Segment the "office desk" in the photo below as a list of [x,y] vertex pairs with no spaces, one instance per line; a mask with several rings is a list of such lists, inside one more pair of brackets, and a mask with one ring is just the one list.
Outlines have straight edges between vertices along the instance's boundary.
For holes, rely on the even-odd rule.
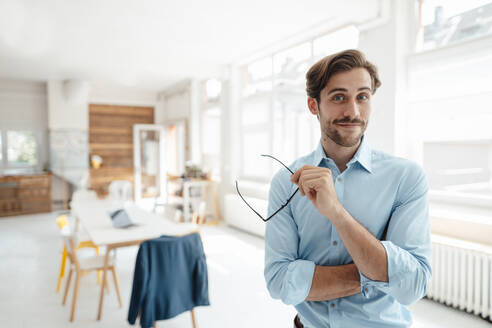
[[[72,212],[76,219],[76,228],[80,222],[94,244],[98,246],[106,246],[106,250],[102,283],[101,288],[97,319],[100,320],[102,313],[102,308],[104,297],[104,290],[106,282],[106,273],[111,250],[121,247],[137,245],[146,240],[157,238],[164,234],[180,236],[198,231],[198,225],[190,223],[175,223],[156,214],[142,209],[132,204],[123,205],[122,203],[106,200],[85,200],[71,203]],[[112,224],[109,211],[124,207],[130,218],[137,226],[121,229],[114,228]]]

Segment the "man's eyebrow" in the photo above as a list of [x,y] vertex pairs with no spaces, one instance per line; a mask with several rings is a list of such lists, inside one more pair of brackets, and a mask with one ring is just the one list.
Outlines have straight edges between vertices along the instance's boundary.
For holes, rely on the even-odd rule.
[[[331,89],[328,93],[328,95],[334,92],[340,92],[338,91],[344,92],[348,92],[348,90],[344,88],[333,88],[335,89]],[[366,86],[367,87],[362,87],[357,90],[358,91],[366,90],[371,91],[371,88]]]
[[330,94],[334,92],[340,91],[344,92],[348,92],[348,90],[344,88],[336,88],[332,89],[327,93]]

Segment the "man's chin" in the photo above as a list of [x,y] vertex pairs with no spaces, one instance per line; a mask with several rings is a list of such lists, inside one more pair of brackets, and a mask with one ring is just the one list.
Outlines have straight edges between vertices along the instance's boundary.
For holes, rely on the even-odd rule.
[[337,135],[329,138],[337,144],[344,147],[353,147],[357,145],[360,141],[362,136],[362,134],[358,133],[356,135],[348,136]]
[[353,147],[357,145],[359,143],[360,139],[360,138],[358,139],[353,139],[347,140],[343,140],[342,144],[339,144],[345,147]]

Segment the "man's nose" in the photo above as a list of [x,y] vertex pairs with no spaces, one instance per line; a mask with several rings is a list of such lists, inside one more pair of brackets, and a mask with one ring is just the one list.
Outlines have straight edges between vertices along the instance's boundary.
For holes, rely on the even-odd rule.
[[347,117],[356,118],[356,117],[360,117],[360,110],[359,105],[356,101],[355,99],[350,101],[346,104],[344,115]]

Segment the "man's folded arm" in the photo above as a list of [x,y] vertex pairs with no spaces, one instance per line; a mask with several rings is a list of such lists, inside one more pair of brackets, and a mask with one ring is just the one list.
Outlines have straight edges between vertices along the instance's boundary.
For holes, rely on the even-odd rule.
[[413,180],[412,186],[402,195],[401,201],[395,208],[391,216],[386,240],[381,241],[386,250],[388,267],[388,282],[373,281],[360,273],[361,279],[361,291],[364,296],[370,297],[372,290],[376,288],[392,296],[402,304],[408,305],[425,296],[427,284],[432,272],[430,264],[431,250],[429,215],[427,192],[428,188],[425,176],[420,169],[413,172],[418,177],[410,176],[408,180]]
[[353,264],[347,264],[349,265],[331,266],[316,266],[315,269],[311,287],[309,294],[306,300],[311,301],[327,301],[360,293],[360,276],[357,267]]

